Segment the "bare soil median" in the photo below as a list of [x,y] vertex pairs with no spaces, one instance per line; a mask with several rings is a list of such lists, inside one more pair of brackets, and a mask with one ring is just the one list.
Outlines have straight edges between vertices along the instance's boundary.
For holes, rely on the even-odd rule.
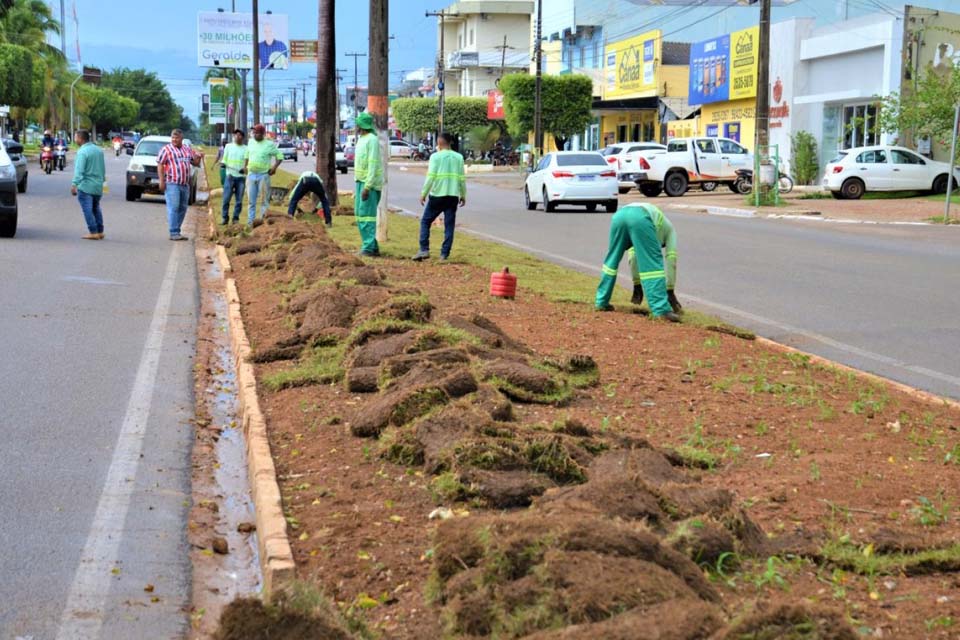
[[[336,216],[332,232],[314,222],[272,214],[250,234],[237,226],[220,231],[238,284],[299,578],[275,612],[248,601],[228,609],[219,638],[290,637],[481,638],[759,638],[955,638],[960,621],[957,489],[960,485],[960,412],[921,401],[891,387],[707,327],[709,321],[670,325],[627,312],[595,313],[582,278],[556,283],[567,303],[526,288],[523,276],[515,302],[487,296],[489,270],[469,263],[492,247],[458,236],[452,263],[411,262],[414,221],[393,217],[384,259],[359,259],[350,252],[357,243],[349,216]],[[288,636],[262,633],[270,624],[287,629]],[[311,610],[316,626],[288,609]],[[535,288],[545,293],[551,284],[537,279]]]

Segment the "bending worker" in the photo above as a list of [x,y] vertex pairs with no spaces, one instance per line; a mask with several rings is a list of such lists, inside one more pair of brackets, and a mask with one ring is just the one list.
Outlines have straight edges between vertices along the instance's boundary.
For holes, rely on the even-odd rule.
[[295,214],[300,200],[308,193],[313,193],[319,198],[319,204],[318,208],[322,207],[323,214],[325,223],[327,227],[332,227],[332,219],[330,206],[325,191],[322,180],[317,173],[310,171],[305,171],[300,174],[298,181],[292,190],[287,212],[292,218]]
[[[664,268],[662,248],[666,243],[668,247],[668,259],[673,261],[672,270],[675,276],[676,244],[672,225],[658,208],[651,204],[629,204],[621,209],[611,218],[609,247],[602,269],[602,277],[596,294],[595,309],[604,311],[612,309],[609,302],[616,284],[618,266],[624,254],[629,250],[634,250],[636,266],[631,265],[635,278],[646,297],[653,316],[663,318],[673,322],[680,322],[680,317],[676,314],[668,300],[667,275]],[[667,241],[668,235],[672,240]]]
[[[665,263],[667,298],[674,313],[681,313],[682,307],[675,293],[676,277],[677,247],[676,234],[673,226],[665,215],[655,205],[643,204],[636,206],[650,207],[658,242],[665,251]],[[634,286],[631,300],[633,304],[640,305],[645,297],[638,267],[635,248],[631,247],[627,252],[628,262],[632,275]]]

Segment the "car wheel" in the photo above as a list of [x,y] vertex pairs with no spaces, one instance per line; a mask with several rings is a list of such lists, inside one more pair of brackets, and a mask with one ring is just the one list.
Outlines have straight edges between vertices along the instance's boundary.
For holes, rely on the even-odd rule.
[[623,195],[629,193],[631,189],[630,187],[619,187],[618,190],[619,194]]
[[662,186],[658,183],[646,183],[640,185],[639,188],[640,192],[645,196],[651,198],[659,196],[662,191]]
[[528,188],[525,185],[524,190],[524,194],[525,206],[527,210],[535,210],[537,205],[531,200]]
[[597,208],[597,203],[589,203],[587,204],[586,205],[586,211],[589,212],[595,212]]
[[701,190],[707,192],[712,192],[716,190],[718,186],[718,182],[708,182],[710,181],[701,183]]
[[605,204],[605,208],[607,213],[615,213],[618,209],[618,200],[610,200]]
[[18,193],[25,193],[27,189],[28,183],[28,174],[25,174],[22,180],[18,183],[17,187]]
[[831,196],[835,199],[839,200],[843,199],[843,196],[841,192],[835,191],[830,191]]
[[545,212],[554,212],[556,209],[556,204],[550,202],[547,192],[547,190],[544,186],[543,193],[543,204]]
[[685,174],[679,172],[675,172],[668,175],[664,181],[663,186],[665,193],[671,197],[678,197],[684,195],[688,188],[688,180]]
[[841,185],[841,193],[844,199],[850,199],[854,200],[859,199],[864,195],[865,190],[865,186],[863,182],[856,178],[849,178]]
[[[947,186],[948,179],[946,174],[935,177],[932,186],[932,192],[935,194],[945,194],[947,190]],[[956,183],[953,185],[956,186]]]
[[17,213],[13,213],[12,215],[4,216],[0,216],[0,237],[11,238],[15,236],[17,225]]
[[137,200],[142,196],[142,192],[139,188],[131,186],[127,186],[125,196],[126,201],[132,202]]

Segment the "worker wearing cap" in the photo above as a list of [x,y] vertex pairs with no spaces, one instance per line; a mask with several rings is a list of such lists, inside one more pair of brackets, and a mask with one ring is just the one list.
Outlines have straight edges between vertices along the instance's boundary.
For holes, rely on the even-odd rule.
[[247,148],[248,152],[244,167],[247,174],[247,189],[249,203],[247,224],[251,226],[256,218],[257,208],[257,202],[261,194],[263,199],[260,216],[263,217],[268,209],[270,192],[270,177],[274,175],[284,156],[274,141],[265,138],[266,130],[264,124],[257,124],[252,128],[253,134],[253,140],[248,141]]
[[[682,306],[675,295],[677,255],[677,243],[675,230],[672,224],[659,208],[652,205],[638,205],[640,206],[649,207],[651,217],[654,223],[657,239],[661,246],[665,251],[665,264],[667,299],[673,311],[679,314],[682,310]],[[638,267],[635,248],[631,247],[627,252],[628,261],[633,279],[634,287],[631,302],[637,305],[641,304],[644,298],[644,293]]]
[[221,224],[227,224],[231,198],[234,199],[234,205],[232,219],[232,223],[238,223],[240,214],[245,185],[244,166],[248,157],[248,149],[244,141],[244,132],[238,128],[233,131],[234,140],[223,148],[220,160],[225,175],[223,185],[221,220]]
[[652,205],[638,203],[622,207],[611,219],[609,247],[603,263],[601,280],[596,293],[595,308],[601,311],[613,310],[609,303],[616,283],[618,266],[624,254],[630,249],[634,249],[639,283],[647,299],[652,315],[674,322],[680,322],[680,318],[672,309],[667,296],[667,281],[664,267],[661,242],[658,237],[658,229],[669,223],[658,208]]
[[363,112],[356,117],[358,136],[355,153],[355,181],[354,208],[355,218],[361,237],[360,256],[380,256],[379,247],[376,239],[377,213],[383,182],[383,167],[378,139],[373,118],[369,113]]

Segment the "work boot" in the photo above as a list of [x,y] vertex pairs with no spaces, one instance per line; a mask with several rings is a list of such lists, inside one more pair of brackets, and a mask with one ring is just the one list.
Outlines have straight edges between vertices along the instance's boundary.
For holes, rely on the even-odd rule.
[[670,305],[675,313],[682,313],[683,308],[676,296],[674,290],[668,290],[667,293],[668,301]]
[[681,323],[682,321],[679,315],[671,311],[666,313],[658,317],[661,319],[674,323]]
[[613,306],[609,304],[604,305],[596,307],[595,309],[596,311],[605,312],[613,311],[615,310]]
[[644,298],[644,294],[643,290],[642,285],[638,284],[634,284],[632,297],[630,302],[633,304],[638,305],[642,304]]
[[427,251],[419,250],[412,258],[413,261],[422,261],[429,258],[429,252]]

